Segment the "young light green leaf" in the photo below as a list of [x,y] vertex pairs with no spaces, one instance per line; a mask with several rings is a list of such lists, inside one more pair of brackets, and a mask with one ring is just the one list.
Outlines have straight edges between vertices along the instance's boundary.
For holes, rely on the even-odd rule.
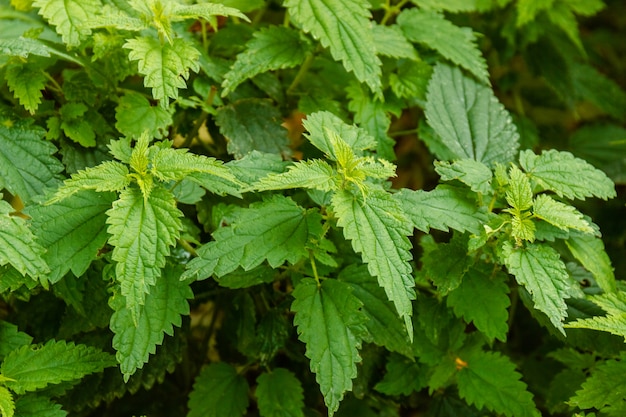
[[0,266],[10,264],[23,275],[28,275],[35,280],[40,279],[43,283],[46,276],[49,272],[49,268],[43,257],[45,250],[36,239],[31,230],[27,225],[25,220],[18,216],[10,215],[15,210],[5,201],[0,199]]
[[529,150],[525,150],[520,153],[520,163],[523,169],[530,175],[530,179],[546,190],[550,190],[562,197],[564,196],[571,199],[584,199],[593,196],[601,198],[605,200],[616,196],[614,184],[603,172],[581,159],[574,157],[571,153],[562,151],[552,150],[543,151],[541,155],[537,155]]
[[464,357],[460,358],[464,364],[457,375],[459,394],[464,400],[480,409],[487,409],[508,417],[537,417],[541,416],[534,403],[532,394],[528,391],[525,383],[520,381],[521,375],[515,370],[515,366],[510,359],[496,352],[475,351]]
[[218,362],[209,365],[202,369],[200,373],[195,380],[192,391],[189,396],[188,406],[190,410],[186,417],[238,417],[243,416],[248,405],[248,384],[246,380],[243,376],[238,374],[235,368],[227,363],[223,362]]
[[512,210],[519,218],[522,212],[530,209],[533,205],[533,194],[531,185],[527,175],[524,174],[520,169],[513,165],[509,171],[509,187],[506,193],[506,197],[507,203],[514,209]]
[[227,148],[229,152],[239,159],[250,152],[255,151],[280,154],[289,154],[287,130],[282,127],[281,112],[268,99],[243,99],[219,108],[216,117],[216,124],[220,127],[220,131],[227,139]]
[[239,10],[235,8],[226,6],[218,3],[204,3],[187,5],[176,2],[173,2],[172,12],[170,18],[174,21],[202,18],[210,22],[216,16],[234,16],[248,22],[250,21],[248,17]]
[[254,188],[259,191],[274,190],[296,188],[306,188],[315,189],[323,191],[330,191],[338,188],[337,181],[337,174],[329,164],[322,160],[318,159],[312,159],[314,160],[302,161],[288,167],[287,171],[283,173],[270,174],[254,184]]
[[495,339],[505,342],[507,337],[508,327],[508,313],[507,309],[511,304],[508,296],[509,288],[506,283],[507,276],[500,272],[494,274],[492,265],[480,264],[470,268],[459,286],[450,293],[447,298],[447,305],[452,308],[457,316],[464,317],[467,322],[473,322],[477,329],[486,335],[491,342]]
[[230,224],[217,230],[213,235],[214,240],[201,247],[198,251],[198,257],[189,262],[188,267],[182,278],[194,277],[204,279],[214,274],[220,277],[233,271],[239,267],[249,270],[259,265],[266,259],[274,269],[286,262],[294,263],[308,256],[305,244],[314,236],[321,234],[321,217],[318,211],[308,211],[299,206],[290,198],[276,195],[270,199],[238,210]]
[[242,185],[223,162],[211,157],[189,153],[187,148],[178,149],[166,148],[161,148],[151,154],[151,172],[155,177],[165,181],[179,181],[185,179],[189,174],[196,173],[209,174],[223,179],[235,185]]
[[489,87],[478,83],[473,79],[464,75],[460,69],[439,63],[436,67],[429,83],[425,110],[428,123],[439,136],[440,143],[459,159],[473,159],[491,167],[496,163],[507,163],[512,161],[518,150],[519,136],[510,116]]
[[622,337],[626,340],[626,292],[622,291],[617,291],[619,292],[602,294],[590,297],[590,300],[605,311],[607,315],[601,316],[595,316],[590,318],[582,319],[567,323],[564,327],[571,328],[582,328],[608,332]]
[[440,176],[442,181],[447,181],[458,180],[469,186],[472,190],[479,193],[486,194],[491,191],[491,182],[493,175],[491,169],[481,162],[476,161],[472,159],[461,159],[452,162],[442,161],[435,161],[435,170]]
[[419,59],[416,51],[414,47],[407,39],[399,26],[395,25],[385,26],[386,25],[375,24],[372,28],[373,36],[376,48],[377,54],[397,58],[407,58],[416,61]]
[[376,46],[372,33],[369,29],[371,15],[368,9],[369,3],[357,0],[287,0],[284,4],[292,18],[308,33],[320,41],[323,46],[329,48],[334,59],[341,60],[346,70],[353,72],[358,80],[367,84],[375,94],[382,95],[381,69],[381,62],[376,54]]
[[263,72],[294,67],[301,65],[312,50],[312,46],[309,40],[302,36],[300,32],[283,26],[269,26],[254,33],[252,39],[246,45],[246,49],[238,55],[234,64],[224,78],[222,96],[226,96],[245,80],[250,79]]
[[32,393],[28,393],[20,396],[15,403],[15,417],[67,417],[68,413],[60,407],[62,406],[54,402],[49,398],[43,394]]
[[9,380],[4,380],[4,385],[16,393],[21,394],[43,388],[51,384],[55,384],[66,381],[72,381],[93,373],[99,372],[108,367],[115,366],[115,360],[111,355],[96,348],[84,345],[76,345],[72,342],[50,340],[43,346],[28,345],[16,350],[6,356],[0,367],[1,374]]
[[593,235],[580,233],[570,233],[569,237],[564,241],[572,254],[593,276],[599,286],[608,293],[616,291],[616,283],[612,265],[609,257],[605,250],[604,244],[601,238]]
[[300,382],[292,372],[282,368],[276,368],[269,372],[261,374],[257,379],[258,385],[256,391],[256,396],[258,400],[259,413],[263,417],[303,417],[304,400],[303,389]]
[[365,324],[369,334],[364,340],[372,342],[393,352],[397,352],[408,357],[412,357],[412,350],[406,330],[399,318],[393,303],[388,300],[383,290],[377,282],[376,278],[369,273],[367,267],[363,265],[351,265],[341,271],[338,277],[339,280],[350,285],[352,292],[363,304],[362,311],[368,320]]
[[150,355],[155,353],[157,345],[161,345],[165,334],[172,336],[174,331],[173,326],[180,327],[182,322],[181,316],[190,314],[187,299],[194,297],[188,282],[179,280],[183,268],[179,266],[166,266],[162,272],[162,276],[145,297],[145,304],[140,307],[139,320],[135,323],[132,311],[127,308],[127,303],[123,295],[117,294],[111,299],[110,304],[114,312],[110,320],[110,327],[114,334],[113,341],[113,347],[116,351],[116,357],[125,381],[139,369],[147,363]]
[[376,148],[377,144],[376,139],[364,130],[353,125],[348,125],[335,115],[327,111],[320,111],[309,115],[303,122],[304,127],[309,133],[307,136],[308,140],[317,148],[323,152],[331,159],[338,160],[334,152],[333,139],[337,136],[341,138],[356,155],[361,156],[364,150]]
[[63,40],[70,48],[79,46],[82,40],[91,34],[91,30],[85,24],[89,19],[98,14],[102,6],[99,0],[34,0],[33,7],[40,8],[39,13],[51,24],[55,26],[57,33],[61,35]]
[[99,28],[114,28],[120,30],[136,32],[149,28],[150,26],[147,20],[143,20],[137,17],[131,16],[124,11],[120,10],[116,5],[110,4],[105,4],[100,13],[94,16],[92,16],[83,24],[84,26],[92,29]]
[[2,340],[2,344],[0,344],[0,361],[2,361],[7,354],[23,346],[31,344],[33,338],[28,334],[19,331],[17,326],[13,324],[4,321],[0,321],[0,340]]
[[5,188],[14,195],[18,195],[25,203],[30,203],[38,195],[42,195],[45,189],[54,187],[59,183],[58,174],[64,169],[62,164],[52,155],[57,152],[57,148],[48,141],[43,140],[44,130],[39,128],[14,126],[9,128],[4,125],[0,124],[0,189]]
[[517,5],[517,17],[516,24],[518,28],[534,20],[538,14],[545,10],[551,8],[555,0],[549,0],[545,1],[539,0],[518,0]]
[[314,279],[304,278],[292,293],[295,299],[291,308],[295,312],[294,323],[297,327],[299,337],[306,345],[306,355],[310,360],[311,371],[315,373],[330,416],[337,410],[345,392],[352,389],[352,379],[357,376],[356,364],[361,361],[358,351],[361,345],[361,337],[365,331],[364,326],[367,318],[360,310],[362,302],[352,294],[349,285],[340,281],[329,279],[323,281],[320,286]]
[[623,393],[626,388],[626,356],[622,353],[618,360],[608,360],[598,364],[592,369],[591,374],[576,393],[569,401],[570,405],[584,409],[590,409],[594,408],[602,412],[605,407],[610,406],[617,406],[624,401]]
[[66,180],[61,187],[57,190],[52,199],[48,201],[49,204],[61,201],[83,190],[94,190],[98,192],[105,192],[109,191],[118,192],[125,189],[130,183],[131,179],[127,166],[121,163],[114,161],[105,161],[100,164],[80,171],[72,175],[70,179]]
[[515,276],[518,283],[526,288],[531,295],[537,309],[545,313],[556,328],[564,334],[563,321],[567,315],[567,306],[564,299],[570,297],[568,290],[573,283],[567,272],[565,265],[561,260],[558,252],[549,246],[529,243],[525,247],[515,248],[507,242],[503,247],[502,260],[511,274]]
[[44,43],[39,40],[22,36],[18,36],[20,37],[4,38],[0,39],[0,54],[8,56],[14,56],[24,58],[28,58],[29,54],[46,57],[50,57],[50,48]]
[[472,195],[463,189],[441,185],[431,191],[403,189],[393,197],[401,203],[403,210],[410,218],[416,228],[426,233],[432,228],[448,232],[450,228],[462,232],[469,231],[475,234],[480,234],[487,219],[485,213],[480,210]]
[[147,130],[150,137],[161,138],[167,134],[167,129],[172,123],[172,114],[166,109],[160,106],[152,106],[148,100],[144,95],[132,92],[128,92],[121,97],[115,110],[115,115],[116,121],[115,127],[126,136],[135,138],[140,136]]
[[442,14],[436,12],[414,8],[406,9],[398,16],[397,21],[405,35],[410,41],[420,43],[435,50],[445,58],[464,68],[474,75],[484,84],[489,84],[489,75],[486,62],[476,44],[476,36],[470,28],[461,28],[446,20]]
[[180,218],[182,214],[178,209],[171,193],[161,186],[156,186],[146,198],[140,189],[135,187],[128,188],[121,192],[119,198],[107,212],[108,232],[111,236],[108,242],[114,246],[112,257],[116,263],[116,278],[121,286],[121,291],[126,300],[126,307],[130,310],[134,322],[138,324],[146,295],[156,283],[170,251],[170,247],[174,245],[182,227]]
[[584,218],[582,213],[577,210],[573,206],[556,201],[548,195],[544,194],[540,194],[535,198],[533,205],[533,212],[534,216],[543,220],[561,229],[565,230],[572,229],[581,231],[587,233],[593,234],[594,230]]
[[15,405],[12,394],[8,389],[3,386],[0,386],[0,415],[4,417],[14,417]]
[[77,276],[81,276],[95,258],[108,239],[105,222],[106,218],[105,212],[110,208],[117,195],[110,193],[99,193],[92,190],[88,190],[76,194],[64,200],[51,205],[40,205],[30,207],[27,212],[32,219],[32,227],[39,241],[47,250],[43,256],[50,268],[50,274],[48,280],[52,283],[56,283],[70,270]]
[[189,78],[190,70],[197,72],[199,68],[198,59],[201,53],[188,41],[181,38],[174,38],[171,44],[167,42],[161,43],[158,39],[147,37],[140,37],[127,40],[123,47],[130,50],[128,58],[132,61],[138,61],[138,71],[145,76],[144,85],[152,89],[153,97],[158,100],[163,107],[168,107],[170,97],[174,99],[178,98],[178,89],[187,87],[185,80]]
[[48,80],[42,69],[37,66],[26,63],[10,63],[6,65],[5,79],[9,88],[13,93],[23,107],[31,114],[35,113],[40,103],[43,96],[43,91]]
[[424,9],[433,10],[447,11],[452,13],[476,11],[485,8],[484,3],[479,0],[412,0],[413,3]]
[[355,195],[347,191],[336,192],[332,199],[332,207],[338,220],[338,225],[343,228],[344,237],[351,241],[353,249],[362,256],[363,261],[368,264],[368,269],[373,276],[377,277],[380,285],[384,288],[388,298],[394,303],[399,314],[404,320],[407,329],[411,329],[412,301],[415,297],[414,283],[409,262],[412,258],[410,251],[411,244],[407,236],[412,234],[411,222],[405,216],[400,204],[387,193],[377,191],[368,193],[366,198],[361,195]]

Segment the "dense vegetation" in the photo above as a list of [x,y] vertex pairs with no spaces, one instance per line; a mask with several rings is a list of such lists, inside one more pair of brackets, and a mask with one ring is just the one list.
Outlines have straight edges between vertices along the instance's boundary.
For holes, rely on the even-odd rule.
[[4,417],[119,416],[299,417],[306,416],[626,416],[626,291],[624,271],[626,152],[626,4],[619,0],[247,0],[0,0],[0,411]]

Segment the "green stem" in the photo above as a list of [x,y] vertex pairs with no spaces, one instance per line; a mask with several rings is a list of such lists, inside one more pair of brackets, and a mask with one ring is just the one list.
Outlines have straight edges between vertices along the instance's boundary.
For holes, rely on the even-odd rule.
[[293,94],[294,90],[302,80],[307,73],[314,60],[314,54],[309,54],[300,68],[294,79],[287,89],[286,93],[289,95]]
[[383,7],[385,10],[385,14],[381,20],[379,25],[386,25],[389,20],[396,15],[400,13],[401,9],[410,1],[408,0],[403,0],[394,6],[390,6],[389,0]]
[[416,127],[415,129],[411,129],[399,131],[391,132],[389,134],[390,137],[395,137],[408,135],[415,134],[419,131],[418,130]]
[[312,251],[309,250],[309,257],[313,273],[315,279],[319,288],[320,284],[321,285],[320,279],[318,273],[314,256]]
[[178,239],[178,243],[181,244],[179,245],[193,256],[196,257],[198,256],[196,251],[187,241],[182,239]]

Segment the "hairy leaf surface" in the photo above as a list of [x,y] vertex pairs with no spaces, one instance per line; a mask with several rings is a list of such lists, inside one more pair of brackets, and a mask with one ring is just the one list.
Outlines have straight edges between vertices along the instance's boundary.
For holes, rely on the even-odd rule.
[[413,258],[410,252],[411,244],[407,237],[412,233],[410,222],[405,216],[400,205],[389,194],[382,192],[373,192],[368,194],[366,199],[361,195],[355,195],[346,191],[335,193],[332,200],[332,206],[338,219],[338,225],[343,228],[344,236],[352,242],[352,246],[356,252],[361,254],[363,261],[367,263],[370,273],[378,278],[379,284],[384,288],[388,298],[393,301],[400,316],[404,319],[407,329],[412,328],[410,317],[412,313],[412,307],[411,300],[415,298],[414,283],[409,262]]
[[620,291],[615,293],[601,294],[590,298],[591,301],[605,311],[607,315],[575,320],[566,324],[566,328],[585,328],[608,332],[622,337],[626,340],[626,315],[623,313],[626,312],[626,292]]
[[287,171],[283,173],[272,174],[263,178],[253,186],[259,191],[298,188],[309,188],[324,191],[330,191],[336,189],[337,185],[334,178],[336,174],[331,166],[323,160],[315,159],[312,160],[299,162],[293,165],[289,166]]
[[623,405],[624,399],[623,393],[626,388],[626,358],[624,354],[620,354],[619,360],[608,360],[595,366],[591,374],[576,393],[570,400],[570,404],[585,409],[589,409],[594,408],[602,411],[606,406],[616,406]]
[[150,137],[160,138],[167,134],[167,129],[173,122],[171,113],[167,110],[160,106],[152,106],[146,97],[140,94],[129,92],[121,97],[115,110],[115,115],[116,121],[115,127],[121,132],[128,137],[139,137],[147,130]]
[[13,324],[4,321],[0,321],[0,340],[2,340],[2,344],[0,344],[0,362],[9,353],[14,350],[31,343],[33,338],[27,334],[19,331],[17,326]]
[[101,7],[100,1],[96,0],[35,0],[32,5],[40,9],[38,13],[56,27],[56,31],[62,36],[64,42],[70,47],[77,47],[85,37],[91,34],[91,30],[85,24],[90,18],[98,13]]
[[579,262],[591,273],[598,284],[605,292],[614,292],[616,289],[615,275],[611,264],[611,260],[605,250],[603,241],[598,237],[589,234],[577,233],[570,233],[569,237],[565,242],[570,251]]
[[512,161],[518,150],[519,136],[510,116],[502,104],[498,102],[491,88],[477,82],[471,78],[464,75],[460,69],[443,64],[438,64],[429,83],[425,110],[428,123],[438,135],[442,145],[459,159],[469,158],[481,162],[491,167],[497,162],[508,163]]
[[473,191],[485,194],[491,192],[491,182],[493,175],[491,170],[483,163],[470,159],[461,159],[451,163],[446,161],[435,161],[435,170],[441,177],[441,181],[447,181],[458,180],[469,186]]
[[16,417],[65,417],[69,414],[61,408],[61,404],[58,404],[43,394],[29,393],[21,396],[15,401]]
[[376,46],[369,27],[371,15],[368,9],[368,3],[358,0],[287,0],[285,4],[294,20],[308,33],[320,41],[323,46],[329,48],[334,59],[341,60],[346,70],[353,72],[358,80],[367,84],[374,93],[381,95],[381,62],[376,54]]
[[53,197],[47,203],[54,203],[69,197],[82,190],[94,190],[99,192],[116,191],[120,191],[126,188],[130,184],[131,180],[127,166],[116,161],[105,161],[100,164],[80,171],[72,175],[70,179],[64,181],[63,185],[58,189]]
[[306,344],[306,355],[310,360],[310,369],[315,375],[331,417],[337,409],[345,392],[352,389],[352,379],[357,376],[356,364],[362,360],[358,352],[361,345],[361,338],[365,330],[366,316],[360,311],[361,301],[352,294],[349,285],[336,280],[324,280],[319,286],[315,280],[306,278],[292,292],[295,299],[291,308],[296,314],[293,322],[297,327],[300,340]]
[[25,64],[9,63],[6,68],[5,78],[8,86],[23,107],[32,114],[35,113],[42,99],[45,86],[48,81],[43,71],[36,66]]
[[0,386],[0,414],[4,417],[14,417],[15,405],[11,392],[3,386]]
[[208,365],[202,370],[194,382],[193,389],[189,396],[188,406],[189,410],[188,417],[238,417],[243,416],[248,405],[248,384],[245,378],[237,373],[234,367],[224,362],[219,362]]
[[356,155],[360,156],[365,149],[374,149],[377,144],[376,139],[363,129],[345,123],[338,117],[327,111],[320,111],[309,115],[303,122],[304,127],[309,131],[307,138],[314,146],[323,152],[331,159],[337,160],[337,156],[334,149],[332,133],[341,138]]
[[302,385],[295,375],[290,371],[283,368],[275,368],[270,372],[261,374],[257,379],[258,385],[256,391],[256,395],[258,399],[258,405],[260,414],[264,417],[304,417],[303,409],[304,407],[304,398]]
[[572,229],[581,231],[585,233],[592,233],[595,231],[584,218],[582,213],[577,210],[573,206],[556,201],[551,197],[545,194],[542,194],[537,196],[533,204],[533,215],[561,229],[565,230]]

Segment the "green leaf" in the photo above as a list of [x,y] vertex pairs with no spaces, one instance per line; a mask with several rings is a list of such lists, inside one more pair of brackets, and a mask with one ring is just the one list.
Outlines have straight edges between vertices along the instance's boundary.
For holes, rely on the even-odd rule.
[[475,234],[480,234],[487,219],[485,213],[480,210],[472,195],[461,189],[443,185],[440,185],[431,191],[420,190],[416,191],[404,189],[393,196],[402,204],[403,210],[410,218],[416,228],[426,233],[432,228],[448,232],[450,228],[463,232],[468,231]]
[[528,391],[525,383],[519,380],[521,376],[515,369],[515,365],[506,357],[496,352],[474,351],[469,356],[460,358],[466,363],[459,372],[457,377],[459,394],[464,400],[482,410],[484,408],[509,417],[540,417],[541,415],[534,404],[532,394]]
[[377,191],[369,193],[366,198],[361,195],[355,195],[346,191],[335,193],[332,199],[332,207],[338,220],[338,225],[343,228],[344,237],[351,241],[353,249],[362,256],[363,261],[367,263],[370,273],[377,278],[380,285],[384,288],[388,298],[394,303],[399,315],[404,319],[407,330],[412,328],[411,322],[412,306],[411,300],[415,298],[414,283],[409,262],[412,258],[411,250],[411,244],[407,237],[412,233],[410,222],[405,216],[399,203],[386,193]]
[[407,58],[414,61],[419,60],[418,55],[414,47],[407,39],[401,29],[398,25],[392,25],[388,26],[377,24],[372,27],[373,36],[376,47],[376,50],[378,54],[395,58]]
[[584,199],[593,196],[601,198],[605,200],[616,196],[613,182],[602,172],[583,160],[575,157],[569,152],[550,150],[544,151],[538,156],[528,149],[520,153],[520,164],[534,182],[544,189],[555,192],[559,196],[574,199]]
[[589,409],[594,408],[602,411],[608,406],[618,406],[624,403],[624,398],[623,393],[626,388],[626,358],[624,354],[621,354],[619,360],[607,360],[595,366],[590,375],[573,397],[570,399],[569,404],[583,409]]
[[11,392],[3,386],[0,386],[0,415],[4,417],[14,417],[15,405]]
[[172,15],[170,16],[173,22],[185,19],[196,19],[201,18],[211,22],[215,16],[234,16],[249,22],[249,18],[239,10],[236,8],[230,7],[217,3],[208,3],[194,4],[190,5],[173,2]]
[[132,61],[138,61],[138,71],[145,76],[144,85],[152,89],[153,97],[158,100],[163,107],[168,107],[170,97],[174,99],[178,98],[178,89],[186,87],[185,80],[189,78],[189,70],[197,72],[199,68],[198,59],[200,55],[199,51],[187,40],[180,38],[173,39],[172,43],[161,43],[158,39],[146,37],[140,37],[127,40],[123,47],[130,50],[128,58]]
[[189,410],[187,417],[236,417],[243,416],[247,407],[249,402],[248,395],[248,384],[245,378],[237,373],[237,371],[230,365],[224,362],[217,362],[204,367],[194,382],[193,389],[189,396],[189,400],[188,404]]
[[[228,167],[223,164],[223,162],[211,157],[189,153],[187,148],[176,149],[168,148],[162,148],[152,153],[151,164],[151,172],[155,177],[165,181],[181,181],[193,173],[208,174],[225,180],[233,185],[240,185],[240,183]],[[189,179],[194,180],[194,176]]]
[[555,0],[518,0],[517,5],[517,17],[516,24],[518,28],[534,20],[539,13],[548,9],[552,6]]
[[283,173],[270,174],[254,184],[254,188],[259,191],[274,190],[296,188],[306,188],[315,189],[323,191],[329,191],[337,189],[336,178],[337,174],[329,164],[322,160],[317,159],[299,162],[293,165],[289,166],[287,171]]
[[533,205],[533,194],[531,185],[527,175],[524,174],[520,169],[513,165],[509,171],[509,187],[506,193],[506,199],[508,204],[513,208],[513,212],[519,217],[523,211],[530,209]]
[[349,125],[345,123],[338,117],[327,111],[320,111],[307,116],[303,123],[304,127],[309,133],[307,136],[308,140],[317,148],[323,152],[331,159],[337,161],[337,156],[335,152],[333,143],[336,136],[340,137],[356,155],[362,155],[364,150],[377,148],[377,140],[364,130],[353,125]]
[[82,40],[92,33],[86,23],[93,16],[97,15],[102,6],[99,0],[36,0],[32,2],[34,7],[40,8],[39,13],[51,24],[55,26],[57,33],[61,35],[63,40],[70,48],[79,46]]
[[28,214],[32,219],[32,227],[39,241],[47,250],[43,257],[50,268],[49,282],[53,283],[57,282],[70,270],[78,277],[82,276],[90,264],[97,256],[99,251],[104,245],[108,238],[105,225],[106,213],[117,196],[112,193],[98,193],[94,191],[88,190],[76,194],[60,202],[45,206],[33,206],[29,208]]
[[625,179],[624,171],[626,150],[626,129],[616,124],[593,124],[584,126],[577,130],[570,138],[569,147],[574,155],[588,162],[601,169],[614,181],[624,183]]
[[603,241],[598,237],[589,234],[575,233],[571,233],[569,237],[565,242],[573,256],[591,273],[598,284],[605,292],[614,292],[616,289],[616,284],[615,277],[609,256],[606,252]]
[[36,112],[43,96],[43,91],[48,80],[42,69],[35,65],[30,65],[27,63],[11,63],[6,66],[5,79],[9,88],[20,103],[31,115]]
[[469,253],[467,238],[455,234],[449,243],[440,243],[435,245],[431,243],[434,247],[430,250],[426,237],[422,238],[422,245],[424,248],[424,253],[421,259],[423,270],[427,278],[431,280],[437,287],[438,293],[445,295],[459,286],[468,270],[473,265],[474,261],[468,254]]
[[72,342],[50,340],[46,344],[41,346],[29,345],[13,351],[6,356],[0,367],[0,371],[5,378],[12,379],[4,381],[4,385],[18,394],[37,390],[53,384],[80,379],[86,375],[99,372],[108,367],[115,366],[115,362],[112,356],[96,348],[83,345],[76,345]]
[[18,195],[24,202],[29,203],[37,196],[43,194],[45,189],[55,187],[58,183],[58,173],[63,170],[62,164],[52,156],[57,150],[55,146],[42,139],[45,133],[42,129],[33,127],[22,127],[14,126],[10,128],[0,124],[0,188],[5,188],[14,195]]
[[5,265],[10,264],[23,275],[28,275],[35,280],[39,279],[43,282],[50,270],[43,258],[45,250],[37,240],[23,218],[11,214],[14,210],[6,201],[0,200],[0,265]]
[[375,385],[374,389],[384,394],[392,396],[403,395],[410,395],[414,392],[418,392],[427,386],[427,380],[426,373],[427,367],[419,365],[416,361],[400,355],[392,354],[389,357],[383,378]]
[[306,245],[312,237],[318,237],[321,233],[321,217],[318,211],[308,211],[297,205],[294,201],[287,197],[277,195],[266,201],[253,204],[247,208],[240,208],[228,226],[219,228],[213,235],[214,240],[198,248],[198,257],[189,262],[187,271],[183,274],[183,278],[196,276],[200,279],[204,279],[214,274],[221,277],[240,267],[249,270],[259,265],[265,260],[275,269],[287,261],[293,264],[308,256]]
[[566,324],[566,328],[577,328],[590,329],[608,332],[622,337],[626,340],[626,293],[622,291],[614,293],[601,294],[591,297],[589,299],[607,313],[605,316],[595,316],[590,318],[580,319]]
[[303,389],[300,382],[292,372],[282,368],[275,368],[270,372],[261,374],[257,379],[258,385],[256,391],[256,396],[258,399],[259,412],[262,417],[303,417],[304,400]]
[[546,245],[529,244],[521,248],[515,248],[507,242],[503,248],[503,261],[510,273],[514,275],[518,283],[526,288],[531,295],[536,308],[546,314],[552,323],[560,332],[564,333],[563,326],[563,321],[567,315],[567,306],[564,299],[570,297],[568,290],[572,283],[565,266],[556,250]]
[[502,104],[498,102],[491,88],[479,83],[464,75],[460,69],[443,64],[437,64],[429,83],[425,111],[428,123],[439,136],[439,140],[457,159],[473,159],[491,167],[496,163],[507,163],[512,161],[517,152],[519,136],[510,116]]
[[130,184],[131,180],[127,166],[115,161],[105,161],[100,164],[77,172],[64,182],[62,186],[57,190],[53,197],[47,203],[56,203],[75,194],[80,191],[87,190],[94,190],[98,192],[117,191],[123,190]]
[[19,331],[17,326],[13,324],[4,321],[0,321],[0,339],[2,342],[0,345],[0,362],[10,352],[23,346],[28,345],[32,342],[32,337],[25,333]]
[[228,152],[234,155],[238,159],[255,150],[262,152],[281,154],[288,154],[288,143],[287,130],[281,126],[282,122],[280,111],[268,99],[243,99],[219,108],[216,117],[216,123],[220,127],[220,131],[227,139],[227,146]]
[[180,218],[183,214],[176,208],[176,203],[171,193],[160,185],[152,189],[149,197],[144,197],[140,189],[135,187],[125,189],[107,212],[108,232],[111,236],[108,242],[114,246],[112,258],[116,263],[116,278],[121,286],[121,291],[126,300],[126,307],[130,310],[134,321],[138,323],[141,313],[141,307],[145,302],[146,295],[156,283],[170,251],[170,247],[174,245],[182,227]]
[[296,287],[292,294],[295,299],[291,308],[295,312],[294,323],[297,327],[299,339],[306,344],[306,355],[310,360],[311,371],[315,373],[330,416],[337,410],[345,392],[352,389],[352,379],[357,376],[356,363],[361,361],[358,351],[361,345],[361,336],[364,332],[365,316],[360,310],[362,302],[352,294],[349,285],[336,280],[328,279],[319,284],[313,279],[305,278]]
[[324,47],[328,47],[334,60],[341,60],[346,70],[353,72],[358,80],[367,84],[375,94],[382,95],[381,71],[381,62],[376,54],[376,47],[370,27],[371,14],[368,9],[368,3],[358,0],[287,0],[284,4],[293,20],[300,25],[306,33],[310,33],[315,39],[319,40]]
[[408,39],[413,42],[417,42],[435,50],[445,58],[464,68],[485,84],[489,84],[489,75],[486,62],[476,44],[476,36],[470,28],[461,28],[446,20],[441,13],[413,8],[403,10],[397,18],[397,22]]
[[485,3],[480,0],[412,0],[412,2],[416,4],[421,8],[425,9],[446,11],[454,13],[476,11],[481,9],[481,5]]
[[138,137],[146,131],[150,137],[161,138],[167,135],[167,128],[173,123],[171,113],[162,107],[158,106],[152,106],[148,100],[144,95],[132,92],[128,92],[121,97],[115,110],[115,114],[116,122],[115,126],[120,132],[128,137]]
[[557,201],[548,195],[544,194],[540,194],[536,198],[533,204],[533,212],[534,216],[543,220],[561,229],[565,230],[572,229],[581,231],[587,233],[593,234],[594,230],[584,218],[582,214],[572,206]]
[[69,414],[62,409],[60,404],[56,404],[49,398],[42,395],[34,394],[26,394],[19,397],[15,403],[15,417],[65,417]]
[[447,305],[452,308],[457,316],[462,317],[468,322],[473,322],[476,328],[487,336],[491,342],[496,339],[506,342],[508,327],[508,313],[507,309],[511,304],[508,296],[509,288],[506,283],[507,278],[504,273],[493,273],[493,267],[486,264],[480,264],[469,269],[460,285],[447,296]]
[[626,121],[626,93],[617,82],[611,79],[594,67],[588,64],[574,62],[570,71],[572,79],[572,87],[577,98],[590,102],[611,116],[623,122]]
[[408,357],[412,357],[412,351],[407,332],[402,323],[399,319],[395,307],[387,298],[384,291],[378,284],[375,278],[371,276],[364,265],[351,265],[341,271],[337,278],[342,282],[349,284],[352,290],[352,294],[362,302],[363,306],[361,310],[368,319],[365,325],[370,335],[364,339],[386,348],[390,351],[399,353]]
[[435,170],[440,176],[442,181],[447,181],[458,180],[469,186],[472,190],[478,193],[486,194],[491,192],[491,182],[493,175],[491,169],[481,162],[476,161],[472,159],[461,159],[452,162],[442,161],[435,161]]
[[38,39],[34,39],[22,36],[11,38],[0,38],[0,54],[10,56],[14,56],[24,58],[28,58],[30,54],[45,57],[50,57],[51,50],[47,45]]
[[158,282],[150,289],[150,293],[146,295],[145,302],[140,308],[139,318],[135,325],[133,313],[127,306],[127,302],[121,294],[114,295],[110,302],[110,304],[114,311],[110,321],[110,327],[114,334],[113,341],[113,347],[116,351],[116,357],[125,380],[127,382],[130,376],[147,363],[150,355],[155,353],[157,345],[162,345],[165,333],[172,336],[174,331],[173,326],[180,327],[182,322],[181,315],[189,315],[189,309],[187,300],[194,297],[188,282],[179,280],[183,267],[166,266]]
[[395,95],[400,98],[416,99],[425,102],[428,84],[433,71],[432,66],[423,61],[401,60],[398,64],[397,72],[389,74],[389,83],[392,90]]
[[234,64],[224,78],[222,96],[226,96],[244,81],[264,72],[295,67],[302,64],[306,58],[312,51],[312,46],[309,40],[302,36],[299,31],[280,26],[272,26],[264,28],[254,33],[252,39],[246,45],[246,49],[238,55]]

